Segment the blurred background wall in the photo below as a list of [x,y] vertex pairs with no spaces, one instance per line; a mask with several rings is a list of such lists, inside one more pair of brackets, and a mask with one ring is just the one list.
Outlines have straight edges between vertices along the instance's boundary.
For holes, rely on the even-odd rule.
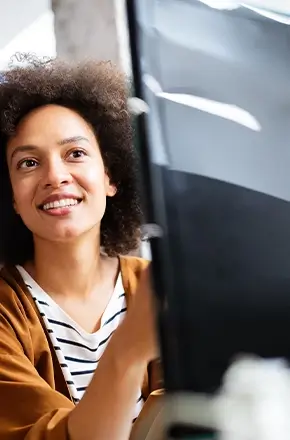
[[110,59],[128,72],[130,71],[130,65],[128,53],[128,40],[125,10],[125,0],[9,0],[0,0],[0,69],[2,70],[6,68],[12,55],[16,52],[26,51],[35,53],[41,56],[53,56],[57,55],[72,60],[77,60],[88,57],[100,59]]

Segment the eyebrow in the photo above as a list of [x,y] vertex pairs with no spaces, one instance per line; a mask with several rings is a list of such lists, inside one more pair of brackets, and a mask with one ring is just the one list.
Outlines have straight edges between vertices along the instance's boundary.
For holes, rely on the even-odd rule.
[[23,152],[27,152],[31,153],[36,151],[37,149],[38,148],[28,145],[24,146],[19,146],[14,149],[11,155],[11,160],[12,160],[14,156],[18,153]]
[[70,144],[82,141],[89,143],[89,141],[86,137],[80,136],[74,136],[62,140],[58,142],[58,145],[63,145]]
[[[17,153],[25,152],[23,153],[32,153],[37,152],[38,148],[32,145],[23,145],[25,146],[20,146],[16,147],[12,153],[11,157],[11,161]],[[89,143],[89,141],[86,137],[80,136],[74,136],[72,137],[66,138],[56,143],[61,146],[69,144],[73,144],[82,141]]]

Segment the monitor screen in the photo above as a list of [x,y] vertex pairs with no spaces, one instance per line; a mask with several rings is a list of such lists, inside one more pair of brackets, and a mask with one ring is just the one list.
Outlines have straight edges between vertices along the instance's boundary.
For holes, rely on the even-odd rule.
[[244,354],[256,354],[260,356],[290,358],[290,69],[290,17],[283,12],[260,7],[223,1],[175,0],[128,0],[128,13],[136,95],[148,104],[148,112],[139,121],[139,141],[148,202],[147,221],[159,225],[163,236],[152,240],[153,270],[159,309],[159,318],[166,389],[170,391],[214,392],[220,384],[225,371],[235,357]]

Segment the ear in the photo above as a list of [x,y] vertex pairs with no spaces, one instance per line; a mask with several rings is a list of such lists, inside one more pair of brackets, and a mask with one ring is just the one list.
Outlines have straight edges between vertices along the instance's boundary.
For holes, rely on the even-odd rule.
[[115,196],[116,192],[117,194],[117,189],[114,185],[110,185],[106,192],[106,195],[109,197],[111,197]]
[[106,173],[106,180],[105,184],[106,188],[106,196],[111,197],[115,196],[116,192],[117,194],[117,190],[116,186],[111,183],[110,180],[109,176]]

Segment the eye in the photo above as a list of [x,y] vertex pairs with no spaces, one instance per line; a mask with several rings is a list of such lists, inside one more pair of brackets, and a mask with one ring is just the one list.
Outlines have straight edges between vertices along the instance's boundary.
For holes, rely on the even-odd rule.
[[21,161],[17,164],[17,169],[24,168],[32,168],[38,165],[37,161],[33,159],[25,159]]
[[69,155],[70,158],[75,159],[80,159],[87,155],[84,150],[78,149],[74,149],[76,150],[71,151]]

